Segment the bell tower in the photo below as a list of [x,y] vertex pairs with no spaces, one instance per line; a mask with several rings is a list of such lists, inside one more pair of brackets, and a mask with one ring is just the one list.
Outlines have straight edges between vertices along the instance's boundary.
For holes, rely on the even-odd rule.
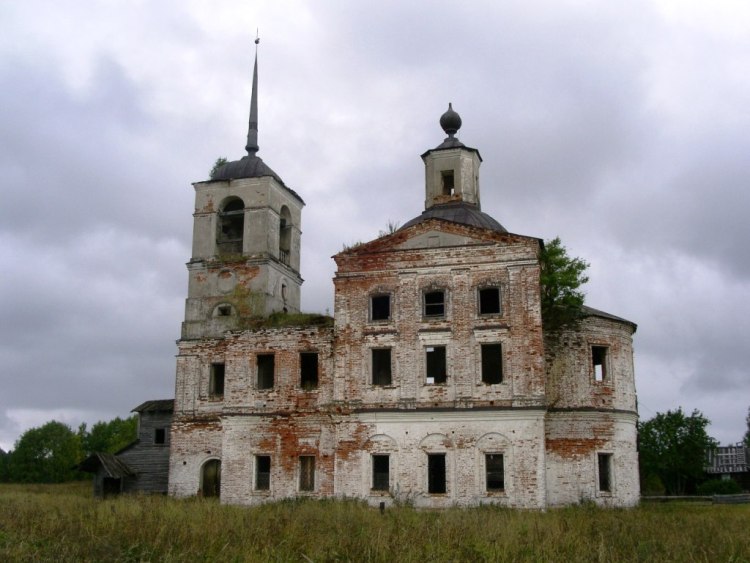
[[479,176],[479,168],[482,160],[478,150],[473,148],[467,147],[455,137],[462,124],[459,114],[452,109],[452,104],[449,103],[449,109],[440,117],[440,125],[448,136],[439,146],[426,152],[422,156],[425,167],[425,179],[426,191],[425,210],[437,205],[461,202],[474,205],[480,209]]
[[188,264],[189,284],[182,338],[186,340],[221,336],[225,331],[245,328],[250,320],[278,312],[299,313],[301,279],[300,275],[301,213],[304,202],[296,192],[285,185],[280,177],[258,157],[258,58],[256,41],[246,155],[239,160],[225,163],[214,170],[209,180],[194,183],[195,199],[192,257]]

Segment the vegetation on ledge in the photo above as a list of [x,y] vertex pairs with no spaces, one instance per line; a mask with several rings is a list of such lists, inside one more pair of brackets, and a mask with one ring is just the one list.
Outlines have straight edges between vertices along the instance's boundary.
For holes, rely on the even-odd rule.
[[540,279],[541,285],[541,297],[542,317],[544,328],[553,331],[580,319],[585,297],[583,292],[579,288],[588,282],[588,277],[585,273],[590,264],[579,258],[569,256],[559,237],[546,242],[539,256],[541,271]]
[[255,330],[267,328],[300,327],[332,327],[334,323],[334,319],[330,316],[317,313],[290,313],[276,312],[267,317],[256,317],[248,319],[244,324],[244,328],[250,330]]

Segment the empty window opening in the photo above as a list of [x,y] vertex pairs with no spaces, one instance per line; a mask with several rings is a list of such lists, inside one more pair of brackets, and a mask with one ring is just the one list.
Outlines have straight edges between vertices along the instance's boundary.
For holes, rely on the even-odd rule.
[[446,382],[447,373],[446,364],[446,350],[445,346],[436,346],[432,347],[427,347],[425,356],[426,360],[426,384],[442,384]]
[[217,310],[218,316],[224,317],[231,316],[232,312],[232,309],[231,305],[221,305],[216,308],[218,309]]
[[428,454],[428,494],[442,494],[446,493],[446,458],[445,454]]
[[503,454],[486,454],[485,457],[486,479],[486,490],[490,492],[504,491],[504,463]]
[[479,312],[481,315],[494,314],[500,314],[501,310],[500,291],[498,287],[493,287],[489,288],[484,288],[479,290]]
[[389,455],[372,455],[373,479],[372,490],[385,491],[389,490]]
[[255,488],[257,490],[270,490],[271,457],[266,455],[260,455],[256,457]]
[[313,352],[300,353],[300,385],[302,389],[309,390],[314,389],[318,387],[318,354]]
[[315,456],[300,456],[299,458],[300,464],[299,491],[314,491],[315,487]]
[[244,223],[244,202],[238,198],[233,198],[226,203],[220,211],[218,215],[218,223],[217,246],[219,254],[241,254],[243,249]]
[[224,395],[225,373],[225,363],[213,363],[211,367],[209,386],[209,395],[216,397],[220,397]]
[[289,255],[291,248],[291,240],[292,228],[291,215],[289,210],[286,206],[282,206],[280,214],[279,229],[279,258],[281,262],[288,265],[289,263]]
[[258,354],[257,359],[258,381],[257,385],[258,389],[270,389],[274,387],[274,374],[275,356],[272,354]]
[[371,297],[371,320],[375,321],[380,320],[389,320],[391,316],[390,295],[384,294],[386,295],[375,295]]
[[162,445],[166,443],[166,428],[156,428],[154,432],[154,443],[157,444]]
[[611,470],[612,470],[611,464],[612,454],[598,453],[598,470],[599,492],[611,492],[612,488]]
[[391,348],[386,348],[384,349],[372,349],[372,381],[373,385],[387,386],[391,384],[392,380],[391,355]]
[[606,362],[607,354],[607,348],[602,346],[592,346],[591,350],[592,352],[592,359],[595,381],[604,381],[607,376]]
[[481,370],[482,382],[488,384],[497,384],[501,383],[503,379],[502,358],[502,344],[485,344],[481,345]]
[[454,180],[454,171],[452,170],[441,171],[442,183],[442,194],[448,196],[453,195],[455,187]]
[[442,317],[445,313],[445,292],[441,290],[441,291],[424,292],[424,316],[429,317]]

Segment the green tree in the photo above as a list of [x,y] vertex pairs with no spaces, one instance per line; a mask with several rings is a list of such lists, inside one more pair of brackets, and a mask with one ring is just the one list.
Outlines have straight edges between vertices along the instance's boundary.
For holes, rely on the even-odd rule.
[[102,421],[96,422],[88,432],[84,422],[79,428],[79,434],[84,452],[88,455],[95,452],[115,453],[132,442],[137,438],[137,431],[138,419],[136,415],[124,419],[117,417],[107,422]]
[[584,302],[584,294],[579,288],[589,281],[585,273],[590,264],[579,258],[574,258],[569,256],[559,237],[552,240],[545,243],[539,257],[541,270],[540,280],[541,284],[541,295],[542,317],[544,327],[549,330],[554,330],[579,318]]
[[220,167],[227,163],[227,158],[225,157],[218,157],[209,173],[209,178],[212,179],[214,178],[217,171]]
[[748,409],[748,413],[746,419],[746,421],[747,429],[743,440],[745,447],[750,448],[750,406]]
[[0,448],[0,482],[5,482],[9,481],[10,477],[9,472],[10,454],[6,452]]
[[694,491],[697,484],[703,479],[707,450],[717,446],[717,442],[707,434],[706,428],[711,422],[696,409],[687,417],[679,407],[677,410],[658,413],[652,419],[638,423],[638,441],[641,478],[642,482],[657,475],[665,487],[667,494],[678,495]]
[[73,467],[82,460],[83,454],[80,438],[68,425],[55,421],[51,421],[40,427],[27,430],[19,439],[10,455],[10,479],[15,482],[26,482],[49,483],[68,481],[76,478],[80,475]]

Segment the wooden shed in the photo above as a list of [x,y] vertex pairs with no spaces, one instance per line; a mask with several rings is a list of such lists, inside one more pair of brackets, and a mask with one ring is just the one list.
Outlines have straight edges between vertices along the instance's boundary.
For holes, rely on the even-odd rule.
[[163,494],[167,494],[169,459],[170,429],[174,403],[172,399],[147,401],[132,410],[138,414],[138,438],[134,441],[114,454],[95,452],[79,465],[80,470],[94,474],[94,495],[100,497],[116,494],[137,492]]

